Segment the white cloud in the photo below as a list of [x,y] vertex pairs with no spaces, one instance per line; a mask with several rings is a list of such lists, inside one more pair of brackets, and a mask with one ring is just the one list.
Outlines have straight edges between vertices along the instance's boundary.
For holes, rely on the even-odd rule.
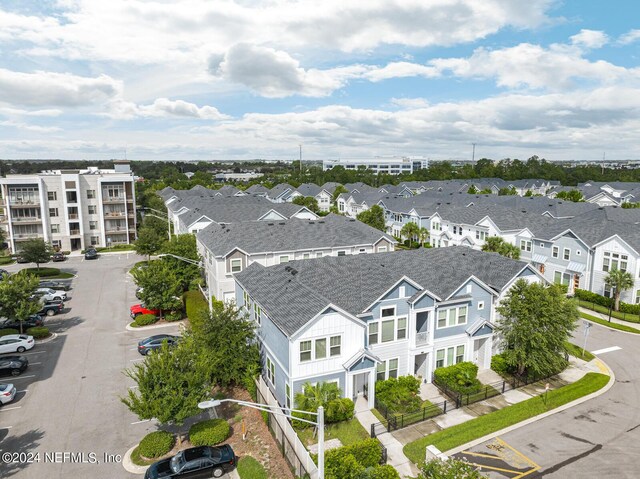
[[390,101],[392,105],[397,106],[401,108],[408,109],[425,108],[429,106],[429,102],[423,98],[392,98]]
[[619,43],[623,45],[627,45],[635,42],[639,40],[640,40],[640,29],[633,29],[628,32],[622,35],[618,40]]
[[40,133],[47,133],[61,131],[61,129],[57,127],[49,126],[50,127],[44,126],[34,125],[16,121],[10,120],[0,121],[0,126],[8,127]]
[[77,75],[39,71],[32,73],[23,73],[0,68],[0,101],[10,105],[33,106],[37,107],[46,106],[75,107],[96,103],[100,103],[116,96],[122,88],[121,83],[108,76],[104,75],[94,78],[75,76]]
[[110,104],[110,111],[105,115],[112,118],[121,119],[146,118],[186,118],[206,120],[222,120],[231,118],[230,116],[222,114],[214,107],[207,105],[200,107],[195,104],[181,100],[172,100],[165,98],[159,98],[149,105],[139,105],[119,99],[114,101]]
[[394,62],[388,64],[384,67],[372,69],[363,75],[363,77],[373,82],[385,80],[393,78],[410,77],[415,77],[434,78],[440,76],[441,74],[440,70],[432,66],[428,66],[407,62]]
[[55,117],[59,116],[64,112],[60,109],[50,109],[28,110],[12,108],[4,108],[0,107],[0,114],[6,115],[17,116],[44,117]]
[[591,49],[600,48],[609,42],[609,38],[604,32],[600,31],[584,29],[577,34],[570,37],[572,44],[577,46],[586,48]]

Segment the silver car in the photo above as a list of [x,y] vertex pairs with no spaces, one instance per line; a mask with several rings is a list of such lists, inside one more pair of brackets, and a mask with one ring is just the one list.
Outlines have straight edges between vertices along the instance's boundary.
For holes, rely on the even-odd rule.
[[62,300],[63,301],[67,299],[67,295],[66,291],[59,290],[55,290],[50,288],[39,288],[35,291],[37,295],[41,295],[46,301],[58,301]]
[[15,397],[17,390],[13,384],[0,383],[0,405],[6,404],[12,401]]

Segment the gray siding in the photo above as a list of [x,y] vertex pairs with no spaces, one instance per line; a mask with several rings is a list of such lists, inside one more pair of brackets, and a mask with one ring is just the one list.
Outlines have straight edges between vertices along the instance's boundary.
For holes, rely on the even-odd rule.
[[[262,349],[261,359],[262,363],[262,375],[266,384],[268,385],[270,389],[274,394],[276,398],[281,405],[286,406],[286,389],[285,385],[288,380],[288,376],[282,369],[276,361],[273,361],[273,358],[266,350]],[[275,384],[272,384],[267,377],[267,368],[266,359],[268,355],[275,366]]]
[[375,365],[374,361],[366,357],[348,370],[351,372],[361,370],[369,369],[375,366]]
[[244,270],[247,266],[247,262],[246,257],[242,252],[238,251],[234,251],[233,253],[229,255],[225,258],[226,266],[225,274],[230,273],[231,271],[231,259],[241,259],[242,261],[242,270]]
[[319,375],[308,379],[296,381],[293,382],[292,392],[294,394],[302,391],[303,385],[308,382],[313,383],[324,382],[338,380],[338,386],[344,396],[346,385],[346,372],[341,372],[324,375]]
[[432,297],[427,294],[426,294],[420,298],[414,305],[414,309],[423,309],[433,307],[435,303],[435,301]]
[[[465,333],[466,329],[480,319],[490,319],[491,306],[492,302],[492,294],[473,280],[469,280],[453,295],[452,299],[468,295],[473,297],[469,300],[464,300],[459,303],[442,306],[443,310],[455,306],[462,306],[467,305],[468,309],[467,324],[441,329],[434,329],[434,339],[440,339]],[[437,318],[438,310],[436,310],[434,318],[434,325],[437,325]],[[484,307],[481,311],[478,308],[480,302],[484,302]],[[467,285],[471,285],[471,292],[467,291]]]

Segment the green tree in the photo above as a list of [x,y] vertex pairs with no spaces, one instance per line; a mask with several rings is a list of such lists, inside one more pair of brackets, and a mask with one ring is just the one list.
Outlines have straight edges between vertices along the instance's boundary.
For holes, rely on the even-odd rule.
[[343,193],[348,193],[349,191],[344,186],[340,184],[335,189],[332,196],[332,203],[335,203],[339,195]]
[[148,263],[148,267],[135,269],[132,273],[137,285],[143,288],[140,293],[140,298],[148,308],[160,310],[160,316],[162,319],[163,311],[171,311],[181,308],[182,305],[180,297],[183,291],[175,272],[168,264],[161,260],[157,260]]
[[471,185],[467,191],[468,194],[477,194],[479,190],[477,189],[475,185]]
[[619,311],[620,301],[621,292],[631,289],[634,285],[634,280],[631,273],[613,268],[605,278],[604,282],[613,289],[614,296],[614,307],[615,311]]
[[212,312],[204,311],[198,316],[190,319],[189,333],[193,336],[196,346],[206,365],[208,378],[213,384],[225,386],[233,384],[245,384],[250,381],[259,369],[259,353],[255,333],[255,322],[246,317],[233,303],[227,303],[217,302]]
[[621,204],[621,207],[624,209],[631,209],[640,208],[640,202],[632,203],[634,202],[625,202]]
[[438,459],[434,459],[423,464],[420,473],[416,479],[487,479],[478,470],[478,469],[466,461],[457,459],[452,457],[445,461]]
[[370,208],[358,214],[356,218],[360,221],[368,225],[381,231],[385,231],[386,229],[384,210],[380,206],[376,204]]
[[141,420],[156,419],[163,425],[182,425],[185,420],[199,412],[198,403],[209,397],[210,385],[207,374],[207,367],[202,356],[200,356],[192,338],[184,337],[173,347],[166,346],[145,357],[144,361],[136,364],[130,369],[125,370],[125,375],[134,380],[138,388],[129,390],[127,396],[119,399]]
[[424,227],[419,227],[417,236],[422,246],[424,246],[426,242],[430,235],[429,230],[428,228]]
[[319,208],[317,198],[309,196],[308,197],[296,196],[292,201],[292,203],[298,205],[303,206],[315,213],[317,213],[320,211]]
[[401,236],[412,241],[419,235],[419,228],[417,224],[413,222],[409,222],[404,225],[403,226],[400,231]]
[[3,228],[5,227],[0,227],[0,250],[3,249],[3,245],[6,241],[7,237],[6,230]]
[[40,238],[36,238],[25,241],[21,246],[19,253],[27,262],[31,262],[36,264],[38,270],[41,263],[46,263],[50,261],[53,250],[50,244]]
[[524,197],[533,197],[533,193],[529,188],[524,195]]
[[154,228],[143,227],[138,234],[138,237],[134,244],[136,253],[142,255],[146,255],[149,262],[151,256],[159,252],[163,244],[163,239]]
[[499,189],[498,195],[501,196],[517,195],[517,191],[516,191],[515,187],[507,188],[509,187],[504,187]]
[[328,402],[341,397],[341,392],[336,383],[319,382],[312,386],[308,381],[303,386],[302,392],[296,393],[294,400],[297,409],[308,411],[316,411],[319,406],[327,407]]
[[38,278],[34,275],[24,274],[15,274],[5,277],[0,283],[0,315],[12,319],[17,319],[20,323],[20,333],[23,333],[22,322],[32,315],[38,312],[41,306],[39,302],[32,299],[32,297],[38,287]]
[[493,193],[491,189],[492,188],[484,188],[478,193],[481,194],[491,194]]
[[497,309],[502,317],[497,323],[496,332],[501,341],[507,365],[515,369],[519,375],[544,376],[561,370],[566,364],[564,357],[566,351],[565,342],[569,339],[579,317],[576,303],[566,297],[557,285],[545,286],[538,283],[529,283],[523,278],[515,283]]
[[520,250],[516,246],[511,244],[507,242],[501,237],[495,236],[491,236],[486,239],[482,247],[482,251],[489,252],[495,252],[503,256],[514,259],[519,259],[520,255]]
[[573,189],[568,191],[561,191],[556,194],[556,199],[562,199],[567,201],[576,202],[584,202],[584,198],[581,192],[577,189]]
[[[173,235],[172,238],[164,243],[160,252],[171,254],[197,262],[199,262],[200,258],[197,249],[196,236],[192,234]],[[200,279],[200,266],[169,256],[163,257],[163,259],[174,271],[184,291],[190,288],[191,283]]]

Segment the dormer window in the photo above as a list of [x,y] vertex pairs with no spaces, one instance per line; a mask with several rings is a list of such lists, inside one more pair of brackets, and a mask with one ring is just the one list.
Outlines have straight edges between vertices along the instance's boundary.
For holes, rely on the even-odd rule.
[[233,273],[237,273],[242,271],[242,261],[241,257],[236,259],[231,259],[230,262],[230,272]]

